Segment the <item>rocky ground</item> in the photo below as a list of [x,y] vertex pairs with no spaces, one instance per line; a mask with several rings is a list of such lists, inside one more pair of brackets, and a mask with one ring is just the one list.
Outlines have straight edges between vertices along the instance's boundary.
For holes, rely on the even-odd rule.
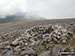
[[[35,20],[31,20],[19,22],[15,22],[9,23],[0,24],[0,56],[69,56],[69,55],[61,55],[60,52],[61,51],[66,51],[64,52],[70,51],[74,51],[75,49],[75,19],[67,19],[65,20],[40,20],[42,21],[38,20],[37,21]],[[71,56],[75,56],[75,55],[70,55]]]

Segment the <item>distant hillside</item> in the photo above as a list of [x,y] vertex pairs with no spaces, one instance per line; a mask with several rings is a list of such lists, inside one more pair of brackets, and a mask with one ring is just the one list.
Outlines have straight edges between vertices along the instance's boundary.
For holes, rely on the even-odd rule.
[[[0,18],[0,23],[13,22],[26,20],[35,19],[46,20],[46,18],[39,17],[35,15],[30,15],[23,13],[15,13],[17,14],[7,16],[4,18]],[[64,21],[68,19],[70,19],[74,20],[75,18],[65,18],[65,20]],[[57,19],[54,19],[54,21],[57,21]],[[58,21],[61,21],[59,18]]]
[[0,18],[0,23],[12,22],[21,21],[25,20],[38,18],[39,17],[30,16],[22,13],[18,13],[16,14],[7,16],[4,18]]
[[23,17],[25,16],[21,16],[11,15],[12,16],[8,16],[4,18],[0,18],[0,23],[9,22],[11,22],[24,20],[27,19]]

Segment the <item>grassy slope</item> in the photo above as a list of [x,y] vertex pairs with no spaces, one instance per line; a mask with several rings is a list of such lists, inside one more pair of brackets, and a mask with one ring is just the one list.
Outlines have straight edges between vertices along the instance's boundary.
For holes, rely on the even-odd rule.
[[0,33],[5,32],[16,30],[25,29],[27,29],[34,26],[41,25],[54,24],[61,24],[65,25],[65,23],[68,24],[72,23],[70,22],[75,22],[75,19],[66,19],[64,20],[29,20],[16,22],[3,23],[0,24]]

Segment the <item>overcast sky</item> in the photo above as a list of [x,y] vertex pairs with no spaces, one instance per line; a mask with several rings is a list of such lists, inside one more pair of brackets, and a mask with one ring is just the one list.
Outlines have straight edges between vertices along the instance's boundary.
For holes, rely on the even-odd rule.
[[56,18],[64,18],[73,17],[71,18],[75,17],[75,0],[0,0],[0,17],[5,17],[5,16],[14,14],[18,12],[22,12],[31,14],[41,16],[39,17],[44,17],[49,19]]

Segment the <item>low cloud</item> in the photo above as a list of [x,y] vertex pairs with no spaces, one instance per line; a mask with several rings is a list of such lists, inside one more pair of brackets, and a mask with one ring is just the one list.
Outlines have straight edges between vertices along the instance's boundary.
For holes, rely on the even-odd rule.
[[62,18],[75,17],[75,1],[73,0],[0,0],[0,17],[5,17],[5,16],[14,14],[18,12],[28,13],[31,14],[36,15],[41,17],[50,19],[55,18]]

